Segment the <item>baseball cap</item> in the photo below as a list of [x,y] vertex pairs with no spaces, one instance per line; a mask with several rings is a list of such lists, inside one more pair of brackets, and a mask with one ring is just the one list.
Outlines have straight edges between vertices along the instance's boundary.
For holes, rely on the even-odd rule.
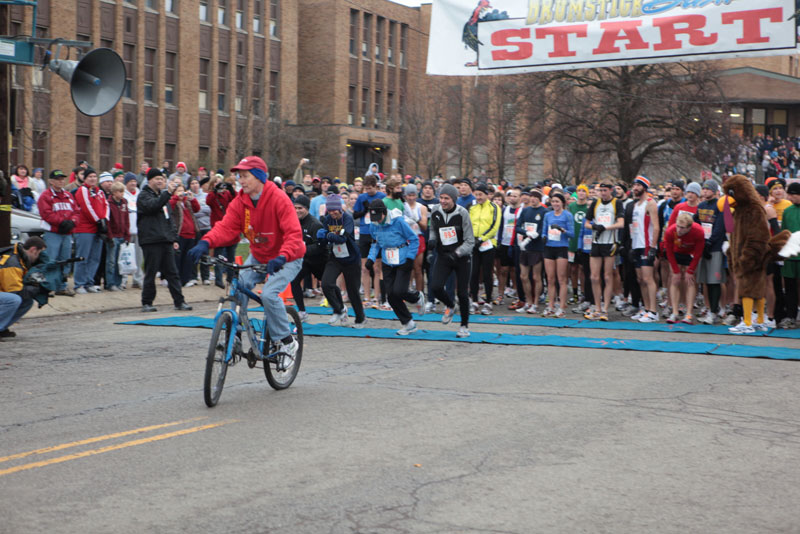
[[268,172],[267,166],[263,159],[257,156],[248,156],[239,161],[238,164],[230,169],[231,172],[235,171],[244,170],[259,169],[265,172]]
[[60,170],[57,169],[52,171],[49,175],[49,179],[58,179],[65,178],[68,176]]

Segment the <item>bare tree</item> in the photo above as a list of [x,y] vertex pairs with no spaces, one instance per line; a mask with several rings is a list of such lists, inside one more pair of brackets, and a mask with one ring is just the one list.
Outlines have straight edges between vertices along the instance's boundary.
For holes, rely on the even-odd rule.
[[446,145],[444,116],[440,113],[440,103],[436,94],[431,91],[418,91],[409,97],[399,112],[400,121],[399,138],[399,151],[402,159],[405,163],[405,171],[430,177],[441,171],[450,159]]

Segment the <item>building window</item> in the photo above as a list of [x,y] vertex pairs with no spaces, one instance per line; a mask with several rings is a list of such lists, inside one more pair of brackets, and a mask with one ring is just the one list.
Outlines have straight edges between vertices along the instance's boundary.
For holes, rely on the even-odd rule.
[[209,21],[209,14],[208,3],[206,2],[200,2],[199,7],[199,17],[200,21],[207,22]]
[[391,93],[387,93],[386,108],[386,127],[389,131],[393,128],[394,106],[394,94],[390,92]]
[[382,61],[382,53],[383,31],[385,20],[383,17],[377,17],[376,22],[375,49],[375,57],[377,61]]
[[279,0],[270,0],[270,36],[277,38],[279,37]]
[[253,115],[260,116],[262,115],[261,104],[263,96],[263,70],[256,68],[253,73],[254,77],[252,91],[252,111]]
[[164,159],[171,162],[176,160],[176,145],[172,143],[165,143],[164,148]]
[[156,166],[155,149],[156,143],[153,141],[144,141],[144,160],[150,162],[154,167]]
[[204,110],[208,110],[209,75],[210,61],[201,57],[199,67],[199,109]]
[[406,59],[407,42],[408,38],[408,26],[404,24],[401,25],[400,48],[400,62],[399,60],[400,67],[407,68]]
[[132,139],[124,139],[122,146],[122,163],[124,168],[130,170],[135,168],[134,165],[136,146],[136,141]]
[[270,71],[269,85],[270,118],[276,118],[278,113],[279,91],[279,72],[275,71]]
[[176,13],[177,11],[177,0],[164,0],[164,3],[165,11],[169,13]]
[[396,45],[396,29],[397,23],[390,21],[389,24],[389,39],[387,49],[387,60],[389,64],[394,64],[394,49]]
[[124,96],[128,98],[135,98],[134,92],[133,81],[135,77],[135,66],[136,60],[135,45],[129,44],[123,44],[123,60],[126,71],[126,82],[124,90]]
[[227,12],[226,8],[227,0],[219,0],[218,4],[217,13],[217,24],[225,26],[227,23]]
[[365,13],[363,20],[362,45],[362,57],[365,59],[369,59],[370,42],[371,42],[370,36],[371,32],[371,15]]
[[100,169],[110,169],[113,164],[113,138],[102,137],[98,140],[100,141],[99,146],[100,151],[99,166]]
[[369,89],[365,88],[362,88],[361,114],[360,121],[360,127],[367,127],[367,121],[369,109]]
[[235,20],[236,28],[244,30],[244,13],[241,11],[237,11],[235,15]]
[[354,56],[357,55],[358,24],[359,12],[356,10],[350,9],[350,26],[349,49],[349,53]]
[[77,161],[90,161],[90,137],[87,135],[76,135],[76,157]]
[[165,102],[168,104],[175,104],[175,89],[177,54],[170,52],[166,52],[165,57]]
[[258,34],[262,34],[262,25],[261,23],[263,15],[263,11],[262,0],[254,0],[253,13],[253,32]]
[[374,113],[373,120],[373,128],[380,128],[380,120],[382,116],[381,111],[381,105],[382,95],[381,91],[375,91]]
[[227,73],[228,64],[224,62],[219,62],[218,69],[218,86],[217,90],[218,92],[217,97],[218,95],[217,109],[220,111],[226,111],[227,107],[226,105]]
[[353,125],[355,121],[356,107],[356,86],[349,86],[348,103],[348,124]]
[[152,9],[157,9],[157,0],[146,0],[145,3],[146,7]]
[[156,50],[151,48],[145,48],[145,65],[144,88],[144,97],[146,101],[154,102],[156,79],[155,75],[156,69]]
[[236,70],[236,95],[234,105],[235,112],[241,113],[245,96],[246,67],[242,65],[237,65]]

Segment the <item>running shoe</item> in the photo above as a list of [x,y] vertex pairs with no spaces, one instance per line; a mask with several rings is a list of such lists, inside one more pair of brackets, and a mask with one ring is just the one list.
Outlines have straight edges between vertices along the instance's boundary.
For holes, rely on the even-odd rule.
[[557,308],[553,314],[552,317],[555,318],[563,318],[565,317],[565,313],[563,309],[559,308]]
[[432,313],[435,309],[435,303],[433,302],[426,302],[425,309],[425,313]]
[[764,323],[754,323],[753,326],[757,331],[762,332],[767,332],[771,329],[766,322],[762,322]]
[[678,322],[679,320],[678,315],[674,313],[673,313],[667,318],[666,322],[669,324],[674,324]]
[[694,319],[692,315],[690,314],[686,314],[681,320],[680,322],[684,324],[688,324],[690,325],[694,324]]
[[526,307],[526,313],[531,314],[538,314],[538,310],[536,305],[535,304],[531,304]]
[[388,302],[384,302],[380,307],[379,309],[385,311],[392,311],[392,307],[391,306]]
[[657,322],[658,320],[658,316],[656,313],[650,312],[645,312],[641,318],[638,321],[642,323],[650,323]]
[[74,290],[76,294],[87,294],[88,292],[88,291],[85,287],[81,286],[77,287]]
[[548,307],[544,309],[542,313],[542,317],[550,317],[554,312],[554,310],[549,307]]
[[373,309],[380,309],[380,305],[377,300],[374,299],[369,302],[369,307]]
[[426,309],[427,303],[424,294],[420,290],[418,300],[416,303],[416,307],[418,315],[422,316],[426,313]]
[[608,312],[606,311],[602,311],[598,314],[597,318],[598,320],[603,321],[608,321]]
[[416,331],[417,327],[413,320],[409,320],[406,324],[401,327],[396,333],[401,336],[405,336]]
[[525,302],[520,300],[516,300],[510,305],[508,307],[509,310],[513,310],[517,311],[525,307],[526,303]]
[[473,301],[471,301],[470,306],[470,313],[473,314],[477,314],[479,310],[479,305],[477,302]]
[[281,358],[278,367],[278,371],[287,371],[293,367],[295,363],[295,357],[300,344],[294,339],[289,343],[281,342],[277,350],[277,352],[281,354]]
[[775,321],[773,317],[773,319],[767,318],[764,322],[763,324],[768,328],[772,329],[777,328],[776,322]]
[[747,325],[742,321],[737,325],[733,327],[729,328],[729,332],[733,334],[744,334],[755,333],[755,327]]
[[504,300],[502,295],[501,295],[497,297],[496,297],[493,302],[493,305],[497,306],[501,306],[502,305]]
[[792,318],[786,317],[779,322],[778,327],[782,329],[790,329],[795,327],[795,322]]
[[456,337],[461,338],[469,337],[470,333],[468,328],[469,327],[461,325],[456,335]]
[[597,311],[592,307],[589,307],[584,313],[584,318],[592,320],[596,319],[596,316],[599,315]]
[[309,314],[305,311],[299,311],[298,314],[301,321],[302,322],[304,322],[308,320]]
[[638,321],[647,313],[644,309],[640,309],[635,315],[630,316],[630,318],[634,321]]
[[452,320],[454,315],[454,309],[452,308],[446,308],[442,316],[441,320],[442,324],[447,324],[451,323]]
[[366,318],[361,322],[356,322],[353,324],[353,328],[356,329],[361,329],[365,328],[367,322]]
[[709,311],[708,312],[700,317],[699,321],[703,324],[709,325],[713,325],[715,322],[716,315]]
[[576,307],[572,309],[573,314],[574,313],[582,314],[584,313],[590,308],[591,304],[587,301],[583,301]]
[[482,307],[480,313],[483,315],[491,315],[493,311],[492,308],[492,304],[487,302]]
[[622,310],[622,312],[623,316],[628,317],[632,317],[639,314],[643,313],[643,310],[631,304],[630,304]]

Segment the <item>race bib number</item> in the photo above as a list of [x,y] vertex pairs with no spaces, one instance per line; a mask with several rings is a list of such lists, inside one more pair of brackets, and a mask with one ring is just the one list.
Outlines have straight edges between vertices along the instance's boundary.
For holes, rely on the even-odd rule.
[[479,252],[484,252],[489,250],[494,247],[493,246],[491,241],[483,241],[479,247]]
[[513,233],[514,233],[515,226],[512,222],[512,224],[508,224],[504,226],[503,233],[502,244],[505,246],[509,246],[511,245]]
[[605,226],[609,226],[613,224],[613,221],[612,214],[608,213],[603,213],[598,215],[597,219],[597,223],[602,225]]
[[371,224],[371,221],[370,216],[368,211],[363,217],[363,219],[362,219],[364,224],[367,225]]
[[535,231],[536,230],[538,225],[535,223],[525,223],[524,226],[525,232]]
[[712,233],[712,229],[713,225],[710,223],[702,223],[703,233],[704,231],[704,237],[707,241],[708,238],[709,240]]
[[457,233],[455,227],[444,227],[439,229],[440,239],[443,246],[451,245],[457,243]]
[[631,224],[631,232],[632,234],[636,234],[638,232],[639,228],[639,221],[634,220]]
[[547,237],[548,241],[559,241],[561,238],[561,232],[554,228],[550,227],[548,230]]
[[575,257],[575,253],[573,252],[568,252],[568,263],[574,263]]
[[388,248],[384,250],[386,263],[391,266],[396,266],[400,264],[400,255],[399,248]]
[[359,240],[360,236],[360,226],[358,225],[357,224],[354,228],[354,236],[356,240]]
[[585,234],[583,238],[583,250],[590,250],[592,246],[592,238],[591,234]]
[[337,258],[348,258],[349,254],[346,243],[339,244],[334,244],[333,249],[334,256]]

